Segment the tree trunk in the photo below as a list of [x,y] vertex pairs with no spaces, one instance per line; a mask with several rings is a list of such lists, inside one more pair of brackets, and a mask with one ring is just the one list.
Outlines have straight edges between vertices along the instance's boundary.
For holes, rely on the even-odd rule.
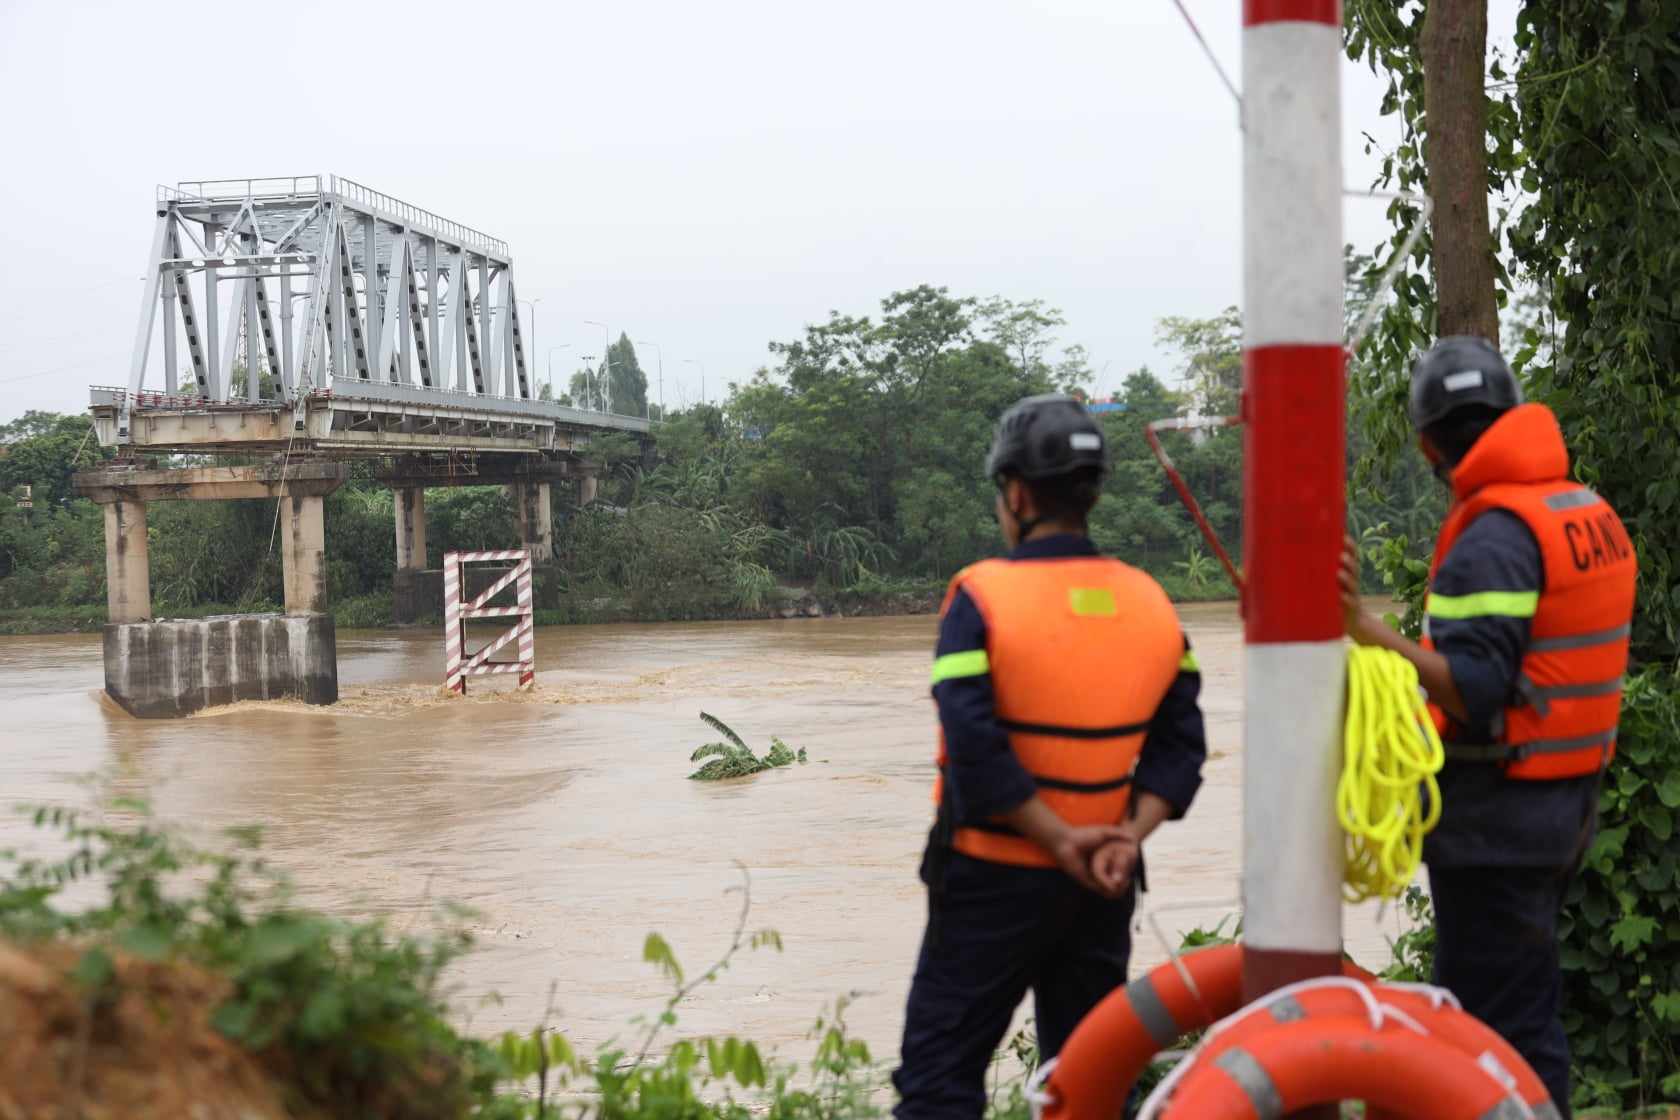
[[1439,335],[1480,335],[1499,345],[1493,250],[1489,223],[1484,76],[1487,29],[1487,0],[1428,0],[1421,42],[1425,92],[1425,158],[1434,208],[1431,224]]

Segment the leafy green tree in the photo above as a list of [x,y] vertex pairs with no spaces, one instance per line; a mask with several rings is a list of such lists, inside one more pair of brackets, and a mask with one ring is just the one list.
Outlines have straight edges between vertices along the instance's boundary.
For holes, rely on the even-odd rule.
[[648,386],[647,378],[639,363],[633,344],[626,334],[622,334],[609,350],[610,362],[603,362],[603,373],[607,373],[608,399],[612,411],[623,415],[646,416],[648,412],[647,390]]
[[78,470],[85,469],[111,457],[93,435],[91,419],[83,415],[63,415],[31,410],[17,420],[0,427],[0,492],[10,492],[20,485],[31,485],[35,505],[56,505],[75,497],[71,477]]
[[1535,195],[1508,232],[1514,258],[1544,293],[1563,333],[1555,338],[1532,325],[1515,356],[1536,395],[1554,407],[1570,436],[1582,477],[1603,492],[1628,520],[1641,556],[1641,592],[1635,651],[1645,659],[1672,662],[1680,649],[1680,400],[1680,312],[1671,301],[1680,287],[1680,32],[1680,10],[1671,4],[1604,5],[1566,0],[1530,1],[1518,18],[1517,44],[1524,54],[1516,75],[1520,112],[1516,140],[1531,157],[1521,184]]
[[[1143,431],[1150,422],[1177,415],[1183,403],[1182,395],[1169,389],[1145,366],[1126,376],[1119,395],[1125,411],[1104,414],[1102,420],[1110,451],[1110,472],[1105,483],[1104,496],[1092,514],[1091,527],[1093,538],[1103,549],[1150,570],[1160,571],[1183,555],[1193,528],[1148,447]],[[1176,455],[1190,447],[1187,438],[1169,432],[1170,451]]]
[[49,434],[58,429],[65,420],[70,418],[54,412],[31,409],[13,421],[0,423],[0,445],[10,445],[25,440]]
[[607,386],[600,370],[587,366],[574,371],[570,378],[567,391],[559,396],[559,402],[569,406],[595,411],[605,411],[607,406]]
[[1053,342],[1055,329],[1067,325],[1060,309],[1046,307],[1042,300],[1034,299],[1018,303],[998,296],[979,303],[975,313],[987,337],[1005,349],[1025,377],[1043,363],[1045,354]]
[[1232,305],[1213,318],[1202,319],[1168,316],[1158,321],[1156,333],[1157,343],[1178,352],[1182,361],[1178,376],[1197,408],[1211,417],[1236,414],[1242,387],[1241,319],[1237,309]]

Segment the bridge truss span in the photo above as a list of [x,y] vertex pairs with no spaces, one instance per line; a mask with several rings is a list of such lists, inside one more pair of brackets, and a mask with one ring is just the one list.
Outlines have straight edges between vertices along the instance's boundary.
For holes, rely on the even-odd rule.
[[277,399],[358,380],[520,399],[532,399],[512,266],[505,242],[335,175],[291,178],[192,182],[158,190],[154,232],[128,390],[184,391],[212,401]]
[[502,240],[343,177],[313,175],[277,178],[191,181],[157,189],[153,237],[127,386],[93,389],[92,405],[102,443],[169,449],[239,449],[274,442],[274,432],[324,448],[557,450],[594,429],[647,433],[647,420],[566,408],[541,399],[533,392],[511,258]]

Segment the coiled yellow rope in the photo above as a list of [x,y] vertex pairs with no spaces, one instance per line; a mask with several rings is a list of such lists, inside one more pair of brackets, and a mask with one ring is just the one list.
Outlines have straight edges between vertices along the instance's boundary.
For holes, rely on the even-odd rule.
[[1444,762],[1442,743],[1422,697],[1415,668],[1397,653],[1376,647],[1355,646],[1349,651],[1343,768],[1337,785],[1336,806],[1339,821],[1346,834],[1345,897],[1350,901],[1399,896],[1410,883],[1421,860],[1423,838],[1439,820],[1442,802],[1435,776]]

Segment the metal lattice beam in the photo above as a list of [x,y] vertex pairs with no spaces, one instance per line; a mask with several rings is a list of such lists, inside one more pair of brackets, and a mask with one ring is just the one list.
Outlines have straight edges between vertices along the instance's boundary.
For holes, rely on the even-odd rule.
[[202,181],[161,189],[128,382],[135,400],[150,392],[179,393],[179,345],[184,339],[191,370],[184,391],[217,403],[227,402],[241,348],[249,371],[244,395],[250,403],[332,388],[335,380],[370,381],[514,400],[533,399],[520,327],[513,313],[513,273],[505,242],[348,180],[327,175],[277,179]]

